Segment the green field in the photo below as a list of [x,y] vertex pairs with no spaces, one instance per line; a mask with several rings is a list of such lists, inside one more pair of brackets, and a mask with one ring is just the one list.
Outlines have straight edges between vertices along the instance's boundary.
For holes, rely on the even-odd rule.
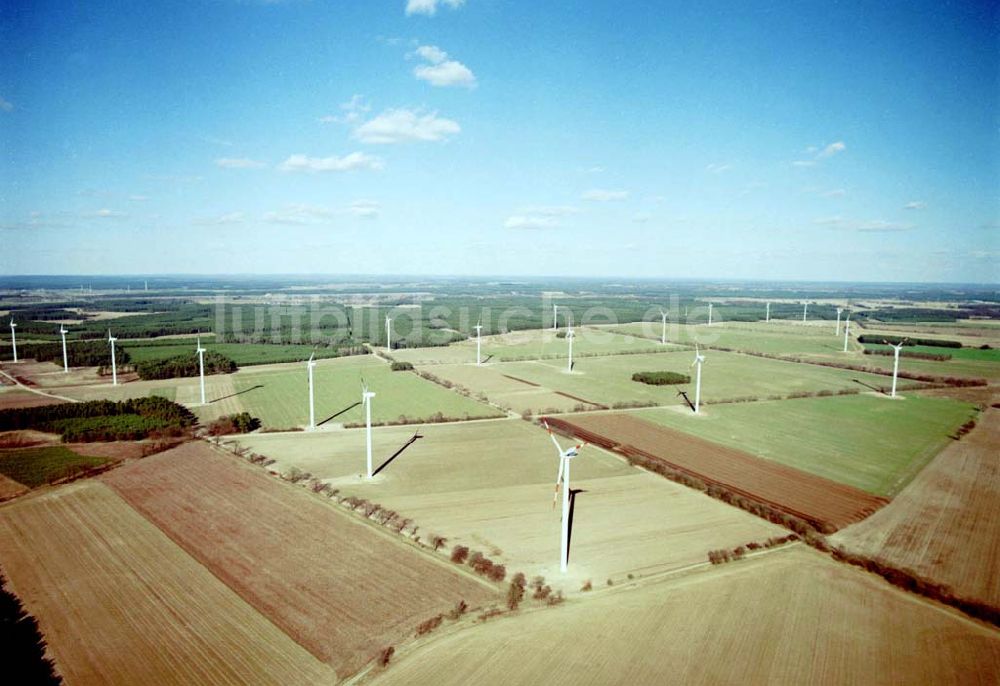
[[[905,346],[902,350],[901,360],[908,361],[905,356],[906,352],[936,355],[949,355],[954,360],[991,362],[995,364],[1000,362],[1000,349],[962,348],[947,348],[931,346],[917,345],[915,346]],[[891,346],[880,344],[864,344],[865,349],[876,350],[893,351]]]
[[0,473],[30,488],[34,488],[104,464],[108,462],[106,458],[81,456],[63,446],[47,446],[31,448],[0,450]]
[[[1000,364],[984,360],[954,358],[946,361],[933,361],[900,357],[900,372],[946,377],[982,378],[990,380],[1000,379]],[[883,369],[891,373],[893,366],[893,360],[891,356],[852,354],[807,354],[799,355],[802,359],[824,363],[847,364]],[[951,350],[943,348],[933,348],[941,353],[950,354]],[[955,352],[961,352],[960,348]]]
[[[492,362],[557,358],[565,358],[569,352],[566,338],[558,338],[552,330],[528,330],[493,336],[484,336],[482,342],[482,360]],[[573,342],[574,357],[584,357],[596,355],[639,353],[652,353],[679,349],[673,345],[664,346],[653,340],[589,327],[574,329],[576,335]],[[417,364],[456,363],[476,362],[476,343],[473,338],[452,345],[432,348],[416,348],[391,351],[393,358]]]
[[932,458],[950,441],[949,434],[975,414],[975,407],[971,404],[949,399],[911,396],[898,400],[868,395],[710,406],[702,417],[661,409],[637,410],[635,414],[649,421],[661,424],[880,495],[893,496]]
[[[658,404],[679,404],[678,389],[693,392],[693,350],[652,355],[632,355],[586,358],[576,361],[573,374],[567,374],[563,361],[520,362],[497,364],[488,368],[493,374],[505,374],[530,381],[549,389],[566,393],[597,403],[612,405],[617,402],[652,402]],[[763,399],[773,395],[786,396],[793,393],[848,390],[865,391],[888,386],[889,379],[883,376],[716,351],[707,351],[702,373],[702,399],[708,402],[750,397]],[[639,371],[669,371],[692,375],[692,384],[658,387],[632,381],[631,375]],[[465,369],[471,380],[464,384],[475,391],[480,390],[471,375],[478,371],[473,365]]]
[[[392,372],[387,364],[368,355],[319,361],[314,371],[316,417],[317,425],[327,420],[338,423],[356,423],[365,421],[360,401],[360,384],[362,375],[376,396],[372,404],[372,421],[376,423],[394,421],[404,416],[412,420],[430,420],[437,412],[447,418],[463,419],[502,416],[496,409],[420,378],[412,372]],[[308,385],[306,364],[260,369],[245,369],[231,376],[243,406],[267,428],[289,428],[306,425],[308,421]]]
[[[841,351],[843,347],[843,335],[837,336],[834,322],[810,323],[794,323],[783,321],[774,321],[767,323],[724,322],[710,326],[704,325],[691,326],[678,324],[668,328],[668,341],[686,345],[697,345],[776,354],[806,352],[819,353]],[[647,322],[616,326],[614,330],[637,335],[653,335],[658,337],[660,333],[660,323],[651,324]]]
[[[315,348],[310,345],[283,345],[228,343],[216,343],[205,341],[204,346],[208,352],[216,352],[230,358],[240,366],[303,361],[308,359],[314,352],[317,359],[337,357],[337,350],[330,348]],[[186,341],[167,344],[160,342],[146,345],[128,342],[123,348],[127,350],[133,363],[166,359],[183,355],[195,356],[196,340],[187,338]]]

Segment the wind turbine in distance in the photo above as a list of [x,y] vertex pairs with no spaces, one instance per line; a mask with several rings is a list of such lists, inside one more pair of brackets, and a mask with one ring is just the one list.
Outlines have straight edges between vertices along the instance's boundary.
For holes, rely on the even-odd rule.
[[712,323],[713,304],[710,302],[708,305],[708,325],[711,325]]
[[803,316],[802,321],[805,322],[807,321],[807,314],[808,302],[806,302],[802,305],[804,305],[803,310]]
[[13,362],[18,362],[17,350],[16,343],[16,334],[15,330],[17,325],[14,320],[12,315],[10,321],[11,336],[12,342],[13,358]]
[[477,345],[476,366],[481,366],[481,330],[482,332],[481,316],[476,326],[474,327],[477,333],[476,341]]
[[68,374],[68,358],[66,338],[66,333],[69,333],[61,324],[59,332],[61,336],[62,344],[62,348],[64,364],[64,372]]
[[368,387],[363,378],[361,379],[362,396],[362,403],[365,408],[366,414],[366,450],[367,478],[372,480],[372,445],[371,422],[371,400],[377,395],[373,392],[370,392]]
[[314,359],[314,351],[307,362],[309,401],[309,425],[308,427],[310,430],[315,429],[315,417],[314,394],[314,368],[317,364]]
[[661,316],[662,327],[661,332],[661,344],[665,345],[667,341],[666,340],[666,325],[668,313],[661,308],[660,310]]
[[553,302],[553,323],[552,330],[554,331],[558,330],[558,322],[557,315],[558,305]]
[[117,387],[117,371],[116,366],[115,343],[117,340],[117,338],[113,337],[109,328],[108,335],[108,340],[110,344],[111,348],[111,357],[113,376],[113,385]]
[[558,498],[561,485],[562,487],[562,525],[560,566],[561,572],[566,573],[568,565],[570,492],[570,460],[578,456],[580,449],[586,446],[586,442],[564,450],[555,437],[547,422],[542,421],[559,454],[559,466],[553,500],[553,509]]
[[837,317],[836,322],[836,333],[835,335],[839,336],[840,332],[840,322],[841,318],[842,308],[838,307],[836,310]]
[[766,317],[765,321],[768,322],[770,321],[770,307],[771,303],[767,301],[766,306]]
[[207,351],[202,346],[200,342],[200,334],[197,339],[197,345],[196,350],[199,360],[200,392],[201,406],[206,404],[204,370],[204,353]]
[[386,315],[385,319],[386,333],[386,349],[391,351],[391,319],[389,315]]
[[893,348],[894,352],[894,362],[892,384],[890,397],[895,399],[896,395],[897,379],[899,363],[899,360],[901,349],[905,344],[908,339],[904,338],[896,345],[889,344],[885,339],[883,343]]
[[696,368],[695,400],[694,405],[694,413],[699,414],[700,404],[701,371],[705,359],[704,355],[701,354],[697,344],[696,345],[696,356],[694,361],[691,366]]
[[572,349],[573,347],[573,339],[575,335],[573,331],[571,322],[569,322],[566,337],[568,344],[568,359],[567,372],[569,373],[573,371]]
[[843,352],[848,352],[849,331],[850,325],[850,313],[848,313],[845,318],[844,339],[844,343]]

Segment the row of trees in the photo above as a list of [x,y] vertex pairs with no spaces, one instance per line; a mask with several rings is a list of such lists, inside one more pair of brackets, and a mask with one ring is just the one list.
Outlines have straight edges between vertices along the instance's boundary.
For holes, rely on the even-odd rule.
[[632,380],[638,382],[654,385],[666,385],[685,384],[690,383],[691,379],[689,375],[667,371],[656,371],[652,372],[637,372],[632,375]]
[[[67,346],[67,360],[69,365],[74,367],[93,366],[110,366],[111,362],[110,346],[106,340],[76,341]],[[28,344],[18,348],[24,358],[32,358],[40,362],[51,361],[61,365],[63,361],[63,351],[61,341],[51,343]],[[125,366],[132,360],[127,351],[121,348],[116,348],[116,364]]]
[[962,342],[942,339],[929,339],[887,335],[876,335],[864,334],[857,337],[858,342],[865,344],[881,344],[885,343],[896,345],[901,343],[905,346],[921,346],[951,348],[963,348]]

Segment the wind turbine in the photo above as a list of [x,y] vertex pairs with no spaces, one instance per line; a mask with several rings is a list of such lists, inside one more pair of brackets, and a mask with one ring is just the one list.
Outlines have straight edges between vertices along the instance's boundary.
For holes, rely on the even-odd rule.
[[363,378],[361,382],[362,392],[362,404],[364,405],[366,413],[366,441],[367,479],[373,478],[372,469],[372,445],[371,422],[371,399],[375,397],[375,393],[369,391],[368,387]]
[[570,373],[573,369],[572,351],[573,345],[573,339],[575,335],[573,331],[571,322],[569,322],[566,337],[568,344],[568,359],[567,372]]
[[558,330],[558,321],[557,317],[558,305],[553,302],[553,323],[552,330],[554,331]]
[[204,370],[204,354],[206,351],[202,346],[200,342],[200,334],[197,339],[197,343],[196,352],[199,358],[200,390],[201,406],[206,404]]
[[60,328],[59,332],[61,336],[62,344],[62,348],[64,364],[64,372],[68,374],[68,359],[66,337],[67,330],[61,324]]
[[691,366],[696,366],[696,379],[695,390],[694,413],[698,414],[700,407],[701,368],[706,358],[701,354],[697,344],[696,345],[696,356],[694,361]]
[[803,312],[803,316],[802,321],[805,322],[807,321],[807,314],[808,302],[804,302]]
[[894,352],[894,363],[893,372],[891,393],[890,397],[895,398],[896,394],[897,379],[900,353],[903,346],[908,339],[904,338],[896,345],[888,344],[887,340],[883,340],[883,343],[893,348]]
[[17,325],[13,319],[13,316],[11,316],[10,321],[11,337],[12,341],[13,357],[13,362],[18,362],[17,350],[16,343],[16,334],[15,330]]
[[712,323],[713,304],[710,302],[708,305],[708,325],[711,325]]
[[386,315],[385,319],[386,333],[386,349],[391,351],[391,319],[389,315]]
[[839,336],[840,332],[840,323],[842,308],[838,307],[836,310],[837,317],[836,324],[836,334],[834,334]]
[[315,429],[315,417],[314,394],[314,375],[313,370],[317,363],[315,362],[314,357],[315,353],[313,352],[307,362],[308,383],[309,397],[309,425],[308,427],[310,430]]
[[559,453],[559,466],[553,500],[553,509],[559,495],[560,485],[563,489],[562,498],[562,523],[560,568],[563,573],[567,572],[569,545],[569,521],[570,499],[570,460],[578,456],[579,450],[586,446],[586,442],[564,450],[555,437],[547,422],[542,421]]
[[850,318],[849,320],[850,313],[848,313],[845,318],[844,339],[844,345],[843,352],[848,352],[849,331],[850,325]]
[[115,350],[115,343],[117,340],[117,338],[113,337],[109,328],[108,335],[108,340],[110,344],[111,348],[111,357],[113,376],[113,385],[117,387],[117,374]]
[[666,344],[666,325],[668,313],[661,308],[660,310],[661,316],[662,325],[661,334],[661,344]]
[[479,321],[475,327],[474,327],[477,333],[476,341],[477,345],[476,366],[481,366],[481,332],[482,328],[481,321],[481,316]]
[[144,291],[147,291],[148,293],[148,280],[145,280],[144,283]]
[[766,306],[766,317],[765,321],[768,322],[770,321],[770,309],[771,303],[767,301]]

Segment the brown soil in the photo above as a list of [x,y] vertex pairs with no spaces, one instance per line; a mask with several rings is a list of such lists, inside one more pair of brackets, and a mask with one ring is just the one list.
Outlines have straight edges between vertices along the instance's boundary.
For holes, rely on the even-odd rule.
[[887,500],[852,487],[801,471],[624,414],[592,414],[566,418],[547,418],[553,429],[573,435],[583,440],[627,455],[631,453],[662,462],[673,468],[758,502],[762,502],[821,527],[825,525],[839,528],[863,519],[886,504]]

